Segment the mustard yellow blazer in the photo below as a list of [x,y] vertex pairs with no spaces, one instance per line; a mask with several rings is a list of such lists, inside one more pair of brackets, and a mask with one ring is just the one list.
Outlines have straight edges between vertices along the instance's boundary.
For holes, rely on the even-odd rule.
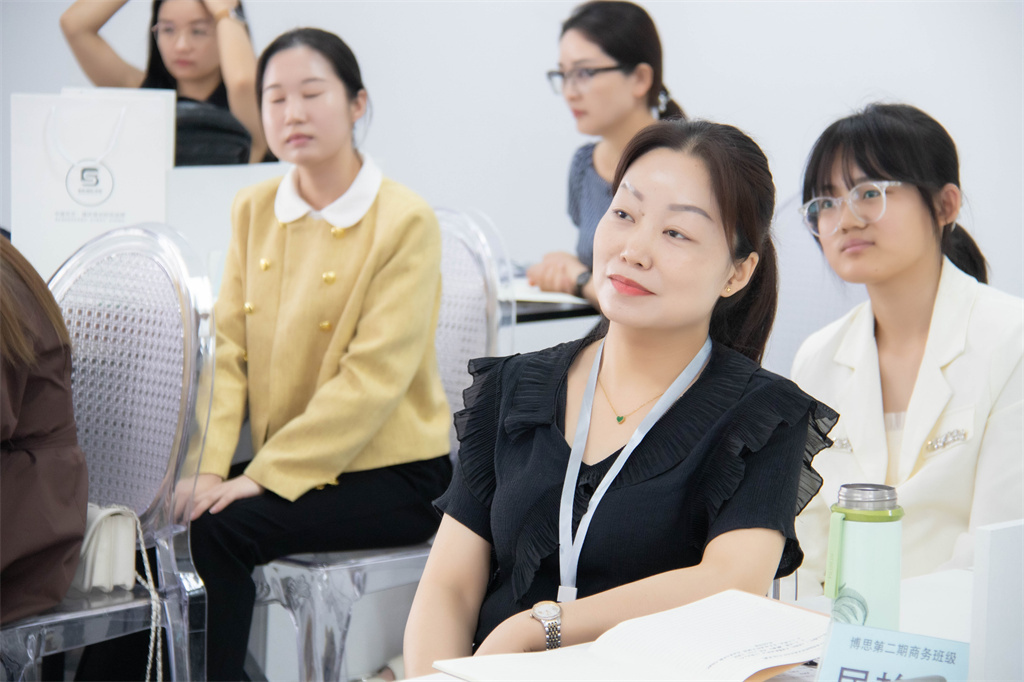
[[244,473],[277,495],[293,501],[312,488],[336,483],[338,475],[432,458],[447,454],[450,414],[438,371],[434,342],[441,292],[441,240],[437,219],[427,203],[407,188],[378,176],[379,188],[366,213],[351,226],[339,228],[313,212],[283,223],[274,211],[281,177],[241,190],[232,208],[233,233],[215,313],[216,359],[210,423],[200,472],[226,476],[245,415],[249,416],[255,456]]

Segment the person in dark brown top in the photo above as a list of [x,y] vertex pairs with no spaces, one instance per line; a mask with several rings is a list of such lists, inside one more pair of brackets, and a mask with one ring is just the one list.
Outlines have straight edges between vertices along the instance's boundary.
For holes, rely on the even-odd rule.
[[0,624],[47,610],[62,601],[76,572],[86,523],[88,480],[84,454],[78,446],[72,399],[70,341],[59,308],[40,276],[6,238],[0,238],[0,407]]

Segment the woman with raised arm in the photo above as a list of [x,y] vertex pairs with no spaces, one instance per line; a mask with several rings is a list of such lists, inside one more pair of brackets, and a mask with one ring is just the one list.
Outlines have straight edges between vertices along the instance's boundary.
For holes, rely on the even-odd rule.
[[672,99],[663,81],[662,48],[654,22],[644,9],[630,2],[596,1],[578,6],[563,24],[559,48],[558,69],[547,73],[555,92],[563,96],[575,119],[577,128],[582,133],[600,138],[579,148],[571,163],[568,186],[568,212],[579,232],[576,253],[552,252],[528,270],[529,280],[544,290],[575,294],[597,304],[596,290],[591,283],[594,233],[612,198],[612,180],[623,149],[635,134],[658,119],[686,117],[683,111]]
[[604,339],[592,336],[536,353],[471,362],[475,380],[455,421],[462,446],[450,489],[434,504],[445,513],[416,596],[405,635],[406,664],[410,674],[426,674],[435,660],[477,654],[539,650],[591,641],[622,620],[676,607],[732,587],[765,595],[774,577],[792,573],[803,558],[793,527],[795,517],[821,484],[810,465],[836,418],[830,409],[759,365],[776,309],[776,258],[769,232],[776,192],[761,148],[737,128],[706,122],[670,121],[648,126],[627,145],[615,175],[616,194],[597,228],[594,245],[594,282],[601,308],[610,321]]
[[825,482],[821,492],[798,519],[798,535],[807,555],[798,588],[801,595],[822,591],[831,504],[836,502],[838,488],[845,483],[878,483],[894,486],[904,511],[902,569],[905,578],[947,567],[967,567],[973,563],[973,531],[980,525],[1024,518],[1024,460],[1021,455],[1024,396],[1021,361],[1024,354],[1024,301],[987,286],[986,261],[972,238],[957,221],[962,201],[957,150],[948,132],[928,114],[908,105],[871,104],[861,112],[835,122],[817,139],[804,173],[804,221],[836,274],[847,282],[866,285],[869,300],[807,339],[795,358],[792,375],[801,387],[835,406],[842,416],[833,434],[835,445],[815,460]]
[[100,34],[100,30],[128,0],[76,0],[61,16],[61,29],[78,63],[93,84],[100,87],[151,88],[175,89],[179,99],[206,102],[228,111],[246,128],[252,140],[249,162],[260,162],[266,154],[267,147],[260,121],[255,86],[256,58],[240,0],[154,0],[150,25],[149,55],[145,73],[123,60]]
[[[263,122],[272,152],[295,166],[284,176],[241,190],[233,205],[233,234],[217,304],[216,370],[209,430],[196,485],[191,534],[193,558],[208,592],[208,675],[211,680],[241,679],[255,595],[253,568],[287,554],[383,547],[423,542],[433,535],[440,521],[430,502],[444,491],[451,477],[448,437],[450,414],[438,370],[434,342],[441,292],[441,235],[435,214],[422,198],[384,176],[369,156],[354,149],[352,127],[367,111],[367,94],[355,56],[340,37],[307,27],[276,37],[259,58],[257,76]],[[245,415],[249,415],[254,457],[242,470],[230,468]]]

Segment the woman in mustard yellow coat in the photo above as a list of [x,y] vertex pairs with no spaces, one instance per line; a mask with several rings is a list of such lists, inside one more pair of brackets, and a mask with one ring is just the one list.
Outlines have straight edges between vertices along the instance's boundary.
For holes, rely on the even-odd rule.
[[[273,153],[296,166],[283,177],[242,190],[233,207],[233,236],[216,310],[217,340],[213,406],[192,515],[192,551],[209,598],[208,677],[217,680],[241,679],[254,597],[253,567],[291,553],[365,548],[421,542],[436,532],[439,519],[430,502],[444,492],[451,475],[448,448],[449,413],[436,362],[434,340],[441,291],[439,226],[429,206],[413,192],[383,177],[370,157],[354,149],[351,128],[366,111],[367,97],[354,54],[336,35],[313,29],[298,29],[278,37],[261,55],[256,76],[264,128]],[[248,413],[255,456],[237,476],[229,471],[240,428]]]

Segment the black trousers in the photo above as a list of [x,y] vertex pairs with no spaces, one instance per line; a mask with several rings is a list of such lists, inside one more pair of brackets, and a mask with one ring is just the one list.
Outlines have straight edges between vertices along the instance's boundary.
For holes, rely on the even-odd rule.
[[436,532],[440,519],[431,502],[445,492],[453,471],[447,455],[435,459],[340,475],[339,484],[308,492],[293,503],[271,493],[236,501],[217,514],[206,513],[191,525],[192,558],[208,592],[207,669],[209,680],[241,680],[255,598],[255,587],[251,577],[254,567],[293,553],[379,548],[424,542]]
[[[242,679],[255,596],[255,586],[250,575],[256,566],[293,553],[381,548],[423,542],[435,533],[441,521],[431,502],[445,492],[453,471],[447,455],[435,459],[340,475],[338,485],[310,491],[292,503],[272,493],[236,501],[217,514],[206,513],[191,525],[191,546],[193,561],[207,589],[207,678],[212,681]],[[88,648],[76,676],[80,680],[134,680],[144,679],[149,633],[138,634]],[[241,474],[244,464],[231,471],[231,476]]]

